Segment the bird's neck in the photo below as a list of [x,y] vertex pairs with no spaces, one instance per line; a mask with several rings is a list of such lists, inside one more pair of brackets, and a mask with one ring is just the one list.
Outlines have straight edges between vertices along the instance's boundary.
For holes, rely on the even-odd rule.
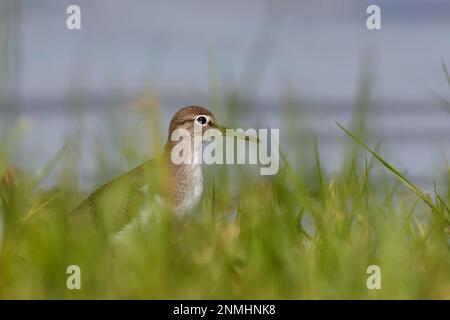
[[[164,148],[164,152],[167,159],[169,161],[173,164],[182,165],[198,165],[202,163],[202,141],[197,141],[192,137],[190,137],[190,146],[182,140],[180,141],[172,141],[169,136]],[[183,160],[180,164],[180,156],[179,152],[183,149]]]
[[192,162],[176,164],[172,158],[172,153],[178,142],[168,141],[164,149],[164,153],[168,164],[168,170],[170,186],[169,188],[170,192],[169,197],[172,205],[179,214],[183,214],[189,211],[199,203],[203,190],[203,177],[200,162],[202,154],[201,153],[201,148],[192,148],[191,150]]

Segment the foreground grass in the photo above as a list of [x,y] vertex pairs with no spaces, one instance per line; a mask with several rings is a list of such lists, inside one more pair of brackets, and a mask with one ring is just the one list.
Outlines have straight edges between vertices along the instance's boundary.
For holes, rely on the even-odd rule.
[[[410,187],[392,179],[375,183],[373,179],[378,153],[368,160],[359,152],[353,153],[342,170],[328,175],[322,167],[319,151],[315,145],[315,173],[307,175],[300,173],[285,160],[278,175],[268,178],[253,175],[242,168],[217,167],[207,171],[205,196],[201,210],[182,224],[161,212],[152,217],[151,221],[119,242],[101,231],[87,241],[75,241],[67,236],[67,212],[82,196],[63,185],[43,191],[36,181],[14,180],[3,181],[1,192],[5,231],[0,259],[0,298],[64,298],[113,298],[188,299],[192,298],[281,299],[342,298],[379,299],[450,298],[450,253],[447,230],[449,197],[441,193],[433,200],[427,193],[411,191]],[[70,264],[81,267],[82,290],[68,290],[66,269]],[[367,267],[374,264],[380,266],[382,289],[367,290]]]

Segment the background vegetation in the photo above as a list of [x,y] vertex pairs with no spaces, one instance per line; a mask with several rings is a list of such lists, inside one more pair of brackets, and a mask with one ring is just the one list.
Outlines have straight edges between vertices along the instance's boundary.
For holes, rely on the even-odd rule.
[[[14,149],[20,126],[11,132],[3,142],[1,152],[3,178],[1,190],[4,233],[0,262],[0,298],[88,298],[181,298],[252,298],[300,299],[335,298],[353,299],[382,298],[395,299],[450,298],[450,256],[448,227],[450,170],[447,177],[448,185],[438,186],[432,195],[421,191],[402,174],[381,158],[382,148],[380,144],[374,147],[378,152],[371,154],[352,140],[362,143],[365,138],[365,106],[368,87],[362,85],[361,97],[349,134],[343,166],[330,173],[323,168],[319,149],[313,137],[306,147],[289,149],[288,154],[298,160],[290,163],[284,153],[280,172],[272,177],[262,177],[246,166],[217,166],[206,169],[206,188],[201,210],[181,224],[162,212],[152,217],[150,222],[118,242],[111,235],[99,232],[88,241],[75,241],[67,235],[67,212],[87,193],[77,188],[75,156],[74,146],[66,148],[37,173],[23,173],[9,165],[8,156]],[[66,289],[66,267],[73,264],[80,265],[82,273],[82,290]],[[368,290],[366,286],[366,268],[373,264],[381,266],[382,290]],[[120,151],[131,159],[139,156],[131,140],[122,139],[117,142]],[[57,184],[50,188],[41,186],[41,180],[62,163]],[[109,163],[101,148],[97,148],[99,169]],[[237,99],[231,99],[225,107],[241,112]],[[144,111],[150,121],[155,121],[157,106]],[[161,137],[164,133],[154,134],[155,126],[149,125],[149,135]],[[295,108],[287,108],[290,117],[296,117]],[[336,125],[336,134],[347,134]],[[112,124],[111,131],[119,129]]]

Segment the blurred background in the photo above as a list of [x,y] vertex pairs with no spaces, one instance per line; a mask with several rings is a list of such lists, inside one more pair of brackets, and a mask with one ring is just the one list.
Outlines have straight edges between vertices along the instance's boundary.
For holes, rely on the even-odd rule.
[[[450,62],[450,2],[442,0],[363,1],[359,0],[325,1],[218,1],[196,0],[191,1],[45,0],[0,0],[0,132],[2,139],[19,123],[27,128],[21,140],[21,148],[14,153],[14,164],[34,171],[41,167],[75,136],[80,150],[74,156],[80,159],[79,180],[84,186],[90,186],[99,165],[95,158],[98,145],[109,150],[106,162],[122,169],[151,155],[146,127],[149,123],[143,115],[144,110],[157,108],[162,119],[161,126],[165,130],[172,115],[180,106],[196,104],[209,106],[225,124],[241,127],[280,128],[280,140],[288,155],[292,147],[298,152],[315,132],[324,164],[331,171],[342,161],[342,142],[348,139],[336,125],[336,121],[348,126],[358,105],[366,106],[370,143],[382,142],[381,153],[399,168],[404,169],[412,180],[428,188],[445,173],[445,157],[450,157],[450,117],[443,108],[441,99],[450,96],[441,61]],[[125,136],[141,147],[142,153],[127,162],[114,146]],[[368,30],[366,9],[369,4],[381,5],[382,30]],[[81,7],[81,30],[68,30],[66,8],[73,3]],[[116,127],[115,133],[111,133],[111,123]]]

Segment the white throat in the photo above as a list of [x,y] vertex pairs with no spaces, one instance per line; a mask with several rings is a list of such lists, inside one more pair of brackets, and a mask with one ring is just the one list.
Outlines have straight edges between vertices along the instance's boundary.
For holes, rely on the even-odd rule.
[[192,211],[200,202],[202,198],[203,190],[204,186],[203,185],[203,176],[201,166],[200,164],[191,165],[191,169],[189,174],[190,176],[189,183],[186,194],[184,196],[183,200],[181,201],[176,209],[177,214],[184,215]]

